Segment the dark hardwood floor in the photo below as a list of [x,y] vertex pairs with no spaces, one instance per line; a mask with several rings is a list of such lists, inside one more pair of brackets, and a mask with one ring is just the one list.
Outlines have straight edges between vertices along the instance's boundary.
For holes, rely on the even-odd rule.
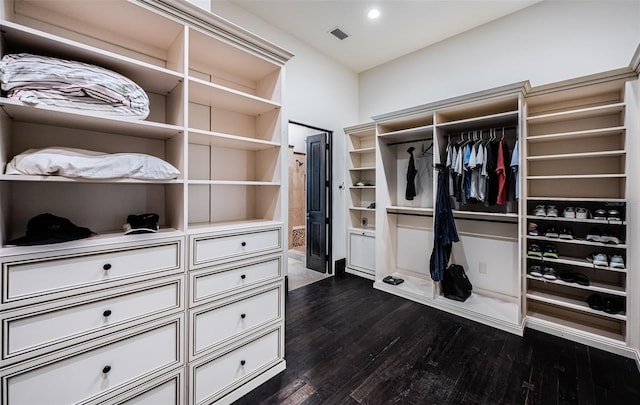
[[236,405],[279,404],[414,404],[418,405],[433,404],[600,404],[615,405],[640,404],[640,376],[634,360],[626,358],[529,329],[520,337],[413,302],[373,289],[372,282],[355,276],[347,275],[328,279],[289,292],[286,304],[286,351],[287,369],[238,401]]

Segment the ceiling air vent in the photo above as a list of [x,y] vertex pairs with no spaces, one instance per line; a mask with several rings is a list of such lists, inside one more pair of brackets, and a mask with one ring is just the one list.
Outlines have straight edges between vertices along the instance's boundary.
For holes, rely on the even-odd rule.
[[334,35],[337,38],[341,40],[343,40],[349,37],[350,36],[339,28],[337,27],[330,31],[330,34]]

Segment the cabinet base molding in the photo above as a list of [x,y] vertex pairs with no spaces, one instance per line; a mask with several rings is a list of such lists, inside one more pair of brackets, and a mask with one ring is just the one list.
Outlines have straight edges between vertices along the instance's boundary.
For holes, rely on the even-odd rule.
[[365,278],[374,281],[376,276],[369,271],[365,271],[350,267],[346,267],[344,272],[351,274]]
[[[425,295],[416,294],[415,292],[389,285],[378,281],[374,283],[374,288],[447,312],[489,326],[520,336],[524,334],[524,324],[517,321],[517,303],[507,302],[490,297],[481,295],[474,292],[471,298],[464,302],[458,302],[442,297],[429,298]],[[502,311],[493,311],[497,306],[501,307]],[[494,312],[496,316],[488,315]],[[506,319],[509,315],[512,319]],[[402,278],[407,278],[400,275],[398,276]],[[502,320],[498,316],[504,317]]]
[[629,358],[634,358],[640,370],[640,355],[638,351],[627,346],[621,341],[611,339],[592,333],[581,331],[575,328],[567,327],[562,326],[556,323],[547,321],[529,316],[525,317],[525,325],[526,327],[576,342],[612,353]]

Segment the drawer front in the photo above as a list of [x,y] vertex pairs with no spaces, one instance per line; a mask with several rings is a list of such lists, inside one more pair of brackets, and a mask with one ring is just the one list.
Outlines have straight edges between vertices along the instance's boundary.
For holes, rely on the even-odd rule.
[[3,302],[10,301],[57,292],[90,285],[100,284],[114,280],[133,277],[139,275],[167,270],[180,268],[180,241],[172,243],[111,252],[98,254],[90,254],[74,257],[50,260],[26,262],[5,263],[3,270]]
[[278,251],[282,251],[282,234],[281,227],[278,228],[249,232],[211,236],[200,236],[192,238],[192,265],[197,266],[205,264],[239,257]]
[[194,356],[225,341],[236,337],[244,333],[281,318],[282,284],[276,287],[261,291],[237,300],[192,312],[191,319],[191,325],[193,332],[193,347],[192,352]]
[[230,292],[237,292],[257,284],[270,281],[274,281],[282,277],[283,271],[282,266],[283,258],[282,253],[278,255],[262,258],[258,260],[239,262],[234,262],[233,265],[224,267],[208,268],[201,271],[191,273],[191,284],[192,292],[191,294],[192,304],[197,304]]
[[130,405],[183,405],[185,390],[184,368],[180,368],[168,374],[139,385],[133,388],[127,387],[123,392],[108,399],[100,398],[96,401],[92,401],[86,405],[119,405],[123,404]]
[[235,384],[240,383],[257,375],[278,362],[282,357],[282,350],[280,344],[280,329],[276,329],[261,336],[256,339],[221,356],[197,366],[192,369],[192,397],[189,403],[209,403],[223,395]]
[[91,399],[96,396],[103,395],[137,379],[161,370],[176,366],[181,362],[180,349],[180,321],[176,319],[172,322],[141,330],[135,334],[109,344],[36,368],[9,374],[1,378],[6,397],[2,400],[7,404],[67,404]]
[[133,320],[168,311],[181,307],[181,289],[182,279],[174,277],[160,285],[148,285],[134,289],[117,289],[107,296],[89,298],[83,302],[76,303],[71,307],[59,307],[13,316],[9,314],[3,321],[7,352],[3,352],[3,360],[28,351],[30,355],[41,354],[42,349],[55,350],[57,341],[63,344],[73,344],[73,341],[63,342],[75,336],[111,328]]
[[349,267],[351,267],[373,271],[375,268],[375,237],[364,233],[349,233],[348,247],[349,257]]

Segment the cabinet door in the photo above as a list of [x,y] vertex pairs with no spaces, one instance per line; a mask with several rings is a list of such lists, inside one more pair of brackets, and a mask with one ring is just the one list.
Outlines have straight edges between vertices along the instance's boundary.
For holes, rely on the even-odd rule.
[[363,233],[354,233],[349,233],[349,267],[373,271],[375,270],[375,237],[369,234]]

